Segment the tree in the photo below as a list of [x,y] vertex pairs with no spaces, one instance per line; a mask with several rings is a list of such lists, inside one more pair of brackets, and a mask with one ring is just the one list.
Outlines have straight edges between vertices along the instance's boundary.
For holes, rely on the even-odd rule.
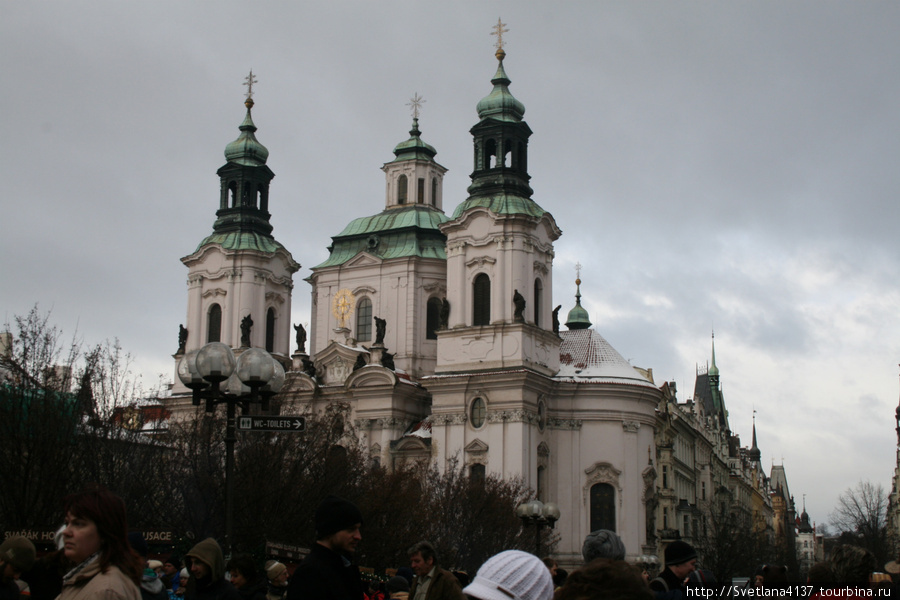
[[831,525],[847,539],[853,539],[855,545],[868,549],[874,554],[880,565],[893,558],[887,528],[887,514],[888,498],[881,484],[874,484],[868,481],[860,481],[855,488],[848,488],[839,496],[837,505],[830,516]]
[[61,342],[62,332],[50,323],[50,313],[41,313],[36,305],[26,316],[14,318],[15,326],[5,325],[12,342],[0,361],[0,461],[0,473],[0,528],[7,530],[22,528],[56,528],[62,521],[61,504],[64,497],[92,482],[99,482],[124,497],[130,514],[156,520],[159,515],[148,508],[148,502],[159,500],[147,490],[159,484],[153,470],[155,449],[153,441],[123,428],[111,419],[116,406],[138,400],[139,387],[130,382],[127,366],[128,358],[115,341],[85,351],[81,342],[74,338],[67,345]]
[[701,525],[696,540],[695,547],[701,557],[703,568],[711,570],[717,581],[729,581],[736,576],[752,576],[760,565],[771,563],[775,557],[773,547],[769,542],[764,527],[759,523],[755,523],[751,514],[734,506],[730,506],[730,494],[724,491],[718,494],[719,498],[717,502],[709,502],[701,507]]

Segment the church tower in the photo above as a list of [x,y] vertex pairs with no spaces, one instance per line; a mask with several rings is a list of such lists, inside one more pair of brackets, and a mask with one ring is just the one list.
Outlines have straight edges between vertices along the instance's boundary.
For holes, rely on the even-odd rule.
[[[300,267],[288,250],[273,238],[269,209],[269,187],[274,174],[266,164],[269,152],[255,137],[257,129],[252,119],[252,85],[256,82],[251,71],[247,79],[246,116],[239,127],[240,136],[225,147],[226,164],[217,171],[220,181],[220,196],[212,234],[205,238],[193,253],[181,259],[188,268],[188,298],[186,336],[176,355],[176,361],[184,352],[197,349],[210,342],[221,341],[236,349],[242,347],[259,347],[286,358],[289,356],[292,276]],[[176,378],[176,393],[182,391],[180,381]]]
[[468,199],[458,206],[449,221],[440,227],[447,237],[447,282],[449,306],[448,328],[439,334],[437,373],[504,368],[526,368],[551,377],[559,368],[559,338],[553,331],[551,308],[553,243],[562,234],[553,217],[533,200],[527,167],[528,140],[532,132],[523,119],[525,108],[509,91],[510,80],[504,70],[503,26],[496,26],[498,68],[492,80],[493,90],[476,105],[480,121],[470,131],[474,139],[474,165]]
[[[446,270],[445,237],[438,227],[447,220],[442,210],[442,183],[446,169],[435,161],[436,150],[422,140],[418,117],[422,99],[416,94],[410,103],[413,110],[413,120],[408,139],[397,144],[393,151],[395,158],[382,166],[386,178],[384,208],[380,213],[351,221],[332,241],[327,260],[313,268],[308,281],[312,287],[311,353],[315,358],[333,342],[352,347],[382,346],[393,356],[393,366],[415,378],[433,373],[437,351],[437,332],[441,325],[441,311],[446,295]],[[380,342],[376,318],[384,321]]]

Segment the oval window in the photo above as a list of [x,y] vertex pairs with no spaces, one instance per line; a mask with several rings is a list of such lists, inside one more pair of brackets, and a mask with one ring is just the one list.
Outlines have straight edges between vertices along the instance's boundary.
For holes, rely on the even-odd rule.
[[473,399],[470,410],[470,420],[473,427],[478,428],[482,427],[485,421],[486,413],[486,408],[484,400],[481,397]]

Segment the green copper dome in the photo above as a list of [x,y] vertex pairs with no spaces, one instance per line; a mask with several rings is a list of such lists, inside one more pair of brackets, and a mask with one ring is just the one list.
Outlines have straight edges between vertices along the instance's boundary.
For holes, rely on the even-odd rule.
[[495,85],[490,94],[477,103],[477,111],[480,119],[491,118],[503,121],[520,122],[524,116],[525,110],[524,104],[517,100],[509,91],[508,86],[511,82],[505,72],[503,65],[503,58],[506,54],[501,50],[496,54],[500,62],[496,73],[491,81]]
[[581,281],[579,277],[576,281],[577,288],[576,295],[576,306],[569,311],[565,325],[568,329],[572,330],[585,329],[590,328],[592,324],[590,320],[587,310],[582,307],[580,303],[581,294],[580,293],[580,285]]
[[239,128],[241,133],[238,138],[226,146],[225,155],[227,161],[246,166],[259,166],[265,164],[269,153],[268,149],[259,142],[255,136],[256,127],[252,121],[251,110],[253,103],[253,99],[248,99],[245,103],[247,110],[246,116]]
[[393,151],[396,157],[392,162],[397,162],[415,159],[432,160],[437,153],[434,147],[424,142],[420,137],[421,133],[418,127],[418,118],[414,118],[412,128],[409,132],[411,138],[398,144]]

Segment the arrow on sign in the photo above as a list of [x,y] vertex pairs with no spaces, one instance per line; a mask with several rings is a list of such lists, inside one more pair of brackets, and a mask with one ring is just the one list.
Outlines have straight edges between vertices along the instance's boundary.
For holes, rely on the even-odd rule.
[[243,416],[238,419],[238,429],[242,431],[287,431],[300,432],[305,431],[305,417],[294,416],[290,417]]

